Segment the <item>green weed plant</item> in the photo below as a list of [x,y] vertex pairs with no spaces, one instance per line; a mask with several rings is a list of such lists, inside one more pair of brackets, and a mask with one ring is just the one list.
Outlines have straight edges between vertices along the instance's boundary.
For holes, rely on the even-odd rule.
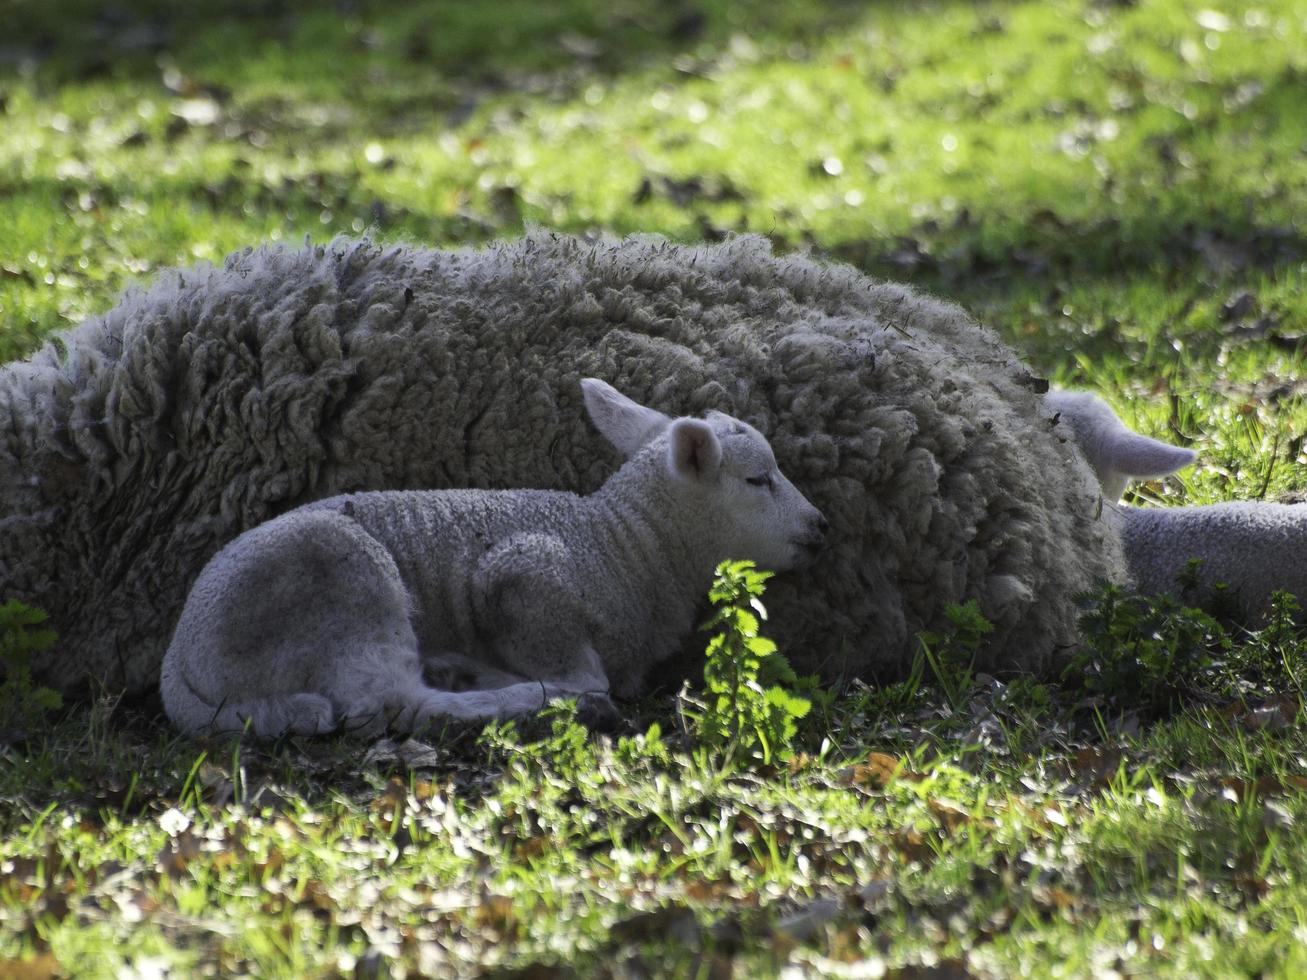
[[921,678],[928,667],[947,702],[955,711],[964,704],[973,685],[975,657],[986,635],[993,631],[993,626],[981,613],[975,599],[963,603],[950,603],[944,608],[949,627],[940,632],[924,631],[918,634],[919,650],[910,676]]
[[787,688],[798,680],[772,640],[760,634],[760,628],[767,615],[760,598],[772,573],[758,570],[751,561],[726,561],[717,566],[709,597],[715,609],[701,629],[716,632],[706,646],[704,708],[694,716],[694,732],[701,745],[726,759],[753,758],[766,764],[789,755],[799,719],[808,714],[812,703]]
[[15,599],[0,605],[0,671],[4,672],[0,685],[0,715],[12,725],[27,727],[38,722],[49,712],[62,707],[62,699],[58,692],[34,683],[31,672],[31,655],[44,653],[53,647],[57,638],[55,631],[43,625],[49,618],[44,611],[25,605]]
[[1068,688],[1080,687],[1119,706],[1154,716],[1167,715],[1187,703],[1222,701],[1256,692],[1271,694],[1300,693],[1307,666],[1307,627],[1300,619],[1301,606],[1293,596],[1282,592],[1272,595],[1263,624],[1253,629],[1230,626],[1202,609],[1189,606],[1175,595],[1143,596],[1107,583],[1083,597],[1087,608],[1080,621],[1084,647],[1062,675]]

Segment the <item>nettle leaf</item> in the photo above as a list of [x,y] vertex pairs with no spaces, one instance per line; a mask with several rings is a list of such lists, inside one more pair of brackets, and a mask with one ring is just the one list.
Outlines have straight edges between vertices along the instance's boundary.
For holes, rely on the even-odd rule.
[[745,609],[737,608],[734,612],[734,628],[742,635],[746,637],[756,637],[760,625],[757,617]]
[[771,687],[766,690],[765,695],[768,703],[783,710],[793,718],[801,718],[807,715],[811,708],[811,702],[780,687]]
[[41,609],[28,606],[17,600],[10,600],[0,605],[0,626],[11,627],[18,627],[36,625],[48,620],[48,614]]
[[63,706],[62,696],[56,691],[46,688],[40,688],[31,693],[38,705],[46,710],[55,710]]
[[716,609],[708,620],[701,624],[700,628],[703,632],[718,628],[723,624],[733,615],[733,611],[728,607]]
[[45,651],[54,646],[58,635],[50,628],[33,628],[49,619],[45,612],[12,599],[0,606],[0,716],[24,725],[35,723],[44,713],[62,706],[62,700],[56,691],[34,685],[31,668],[31,654]]

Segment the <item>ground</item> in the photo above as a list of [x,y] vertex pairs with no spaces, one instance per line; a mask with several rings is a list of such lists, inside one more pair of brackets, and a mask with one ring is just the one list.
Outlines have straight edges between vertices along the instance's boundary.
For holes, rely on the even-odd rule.
[[[352,234],[444,244],[477,243],[539,225],[574,232],[655,232],[690,241],[747,230],[957,299],[1002,333],[1046,378],[1102,392],[1137,429],[1199,450],[1202,465],[1137,493],[1158,504],[1303,495],[1307,282],[1307,2],[1112,2],[859,4],[843,0],[641,3],[210,2],[197,12],[163,2],[16,1],[0,41],[0,357],[23,357],[49,333],[107,307],[128,283],[258,241]],[[1307,924],[1301,638],[1235,637],[1237,656],[1185,619],[1140,664],[1083,679],[1008,682],[925,667],[919,684],[820,698],[784,764],[726,764],[697,745],[670,696],[636,707],[631,733],[658,722],[663,740],[579,743],[539,730],[481,741],[470,731],[398,746],[311,740],[268,746],[177,739],[149,707],[99,703],[0,724],[0,972],[154,975],[166,968],[290,975],[481,972],[745,975],[780,971],[937,976],[1033,973],[1298,974]],[[1211,664],[1242,670],[1270,650],[1284,662],[1240,686]],[[1198,632],[1211,665],[1176,654]]]

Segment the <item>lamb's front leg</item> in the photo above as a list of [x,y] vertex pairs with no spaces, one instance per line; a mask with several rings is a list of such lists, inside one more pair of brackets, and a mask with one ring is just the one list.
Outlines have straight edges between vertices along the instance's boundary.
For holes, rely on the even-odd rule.
[[[576,695],[572,686],[515,678],[510,683],[487,689],[454,691],[435,689],[424,684],[417,670],[401,674],[369,673],[348,678],[348,683],[355,695],[353,707],[345,722],[346,729],[365,734],[378,734],[388,728],[403,731],[421,731],[451,720],[468,723],[482,723],[534,715],[553,700]],[[401,662],[400,651],[388,651],[393,655],[385,659],[395,663]],[[415,665],[416,654],[410,654]]]
[[[442,718],[471,723],[495,721],[534,715],[556,699],[576,698],[578,720],[592,730],[614,732],[622,728],[624,720],[603,689],[596,688],[594,676],[582,673],[570,678],[522,681],[495,688],[479,690],[445,691],[414,685],[391,699],[397,707],[379,720],[399,730],[417,730],[439,724]],[[361,719],[365,725],[372,719]]]
[[540,679],[554,695],[577,694],[579,706],[591,727],[611,728],[619,713],[607,695],[611,687],[602,660],[591,640],[589,622],[594,613],[582,593],[575,570],[576,557],[559,537],[540,533],[523,533],[506,540],[488,553],[478,567],[475,578],[477,614],[493,636],[496,659],[506,670],[524,677]]

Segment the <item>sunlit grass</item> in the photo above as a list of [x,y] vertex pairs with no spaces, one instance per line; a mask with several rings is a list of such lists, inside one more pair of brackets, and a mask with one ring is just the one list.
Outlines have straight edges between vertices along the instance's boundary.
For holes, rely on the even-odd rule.
[[1056,962],[1075,975],[1116,970],[1214,976],[1294,969],[1293,943],[1307,902],[1303,866],[1302,728],[1251,735],[1213,713],[1194,713],[1163,724],[1147,736],[1121,737],[1073,752],[1050,743],[1047,732],[1025,732],[1044,748],[1016,757],[997,744],[901,750],[899,776],[888,783],[857,770],[868,749],[894,749],[894,740],[836,740],[816,759],[766,774],[714,769],[679,753],[666,764],[596,746],[593,763],[580,771],[555,768],[547,749],[518,748],[497,763],[466,742],[443,763],[414,775],[387,761],[361,763],[349,743],[295,742],[278,749],[220,744],[141,743],[132,725],[104,737],[126,757],[145,753],[135,800],[93,802],[124,771],[111,765],[94,771],[68,752],[78,718],[40,738],[27,755],[55,773],[45,790],[59,805],[41,806],[28,782],[0,823],[0,955],[33,957],[45,949],[75,976],[110,976],[149,960],[226,972],[350,972],[367,957],[396,971],[452,974],[510,965],[596,970],[606,962],[671,973],[707,956],[769,974],[786,962],[812,969],[835,961],[885,967],[950,960],[975,973],[1043,972]]

